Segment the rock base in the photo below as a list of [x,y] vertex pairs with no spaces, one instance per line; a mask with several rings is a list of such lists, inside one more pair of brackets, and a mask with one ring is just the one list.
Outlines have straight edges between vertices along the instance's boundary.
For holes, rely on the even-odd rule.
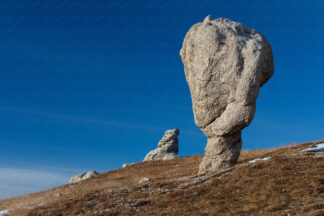
[[217,136],[208,138],[207,145],[205,149],[205,155],[199,167],[199,174],[203,174],[203,173],[211,171],[211,172],[220,170],[220,169],[229,167],[236,163],[240,154],[242,144],[241,133],[240,131],[236,133],[226,136]]

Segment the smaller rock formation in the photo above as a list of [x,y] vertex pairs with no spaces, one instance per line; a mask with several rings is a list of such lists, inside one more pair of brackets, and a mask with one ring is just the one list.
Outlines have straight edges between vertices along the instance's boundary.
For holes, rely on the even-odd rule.
[[73,184],[79,182],[90,178],[98,174],[96,171],[88,171],[90,172],[78,174],[71,177],[69,181],[69,184]]
[[178,128],[170,130],[165,131],[165,133],[161,140],[160,140],[158,144],[158,148],[155,149],[149,152],[144,159],[144,161],[157,160],[168,160],[177,158],[178,148],[178,138],[177,138],[180,132]]
[[122,169],[123,168],[136,164],[137,163],[125,163],[122,165]]

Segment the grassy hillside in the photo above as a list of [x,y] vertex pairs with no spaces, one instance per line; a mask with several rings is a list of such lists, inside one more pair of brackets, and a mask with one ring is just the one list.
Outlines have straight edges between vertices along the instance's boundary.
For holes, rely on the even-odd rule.
[[[66,185],[49,190],[25,196],[0,201],[0,210],[10,209],[10,215],[28,215],[32,216],[57,215],[201,215],[318,215],[324,215],[324,152],[305,152],[304,149],[321,142],[319,141],[273,149],[264,150],[242,151],[238,164],[228,169],[204,175],[197,175],[199,164],[203,155],[197,155],[169,161],[143,162],[124,168],[107,172],[75,185]],[[269,157],[271,159],[250,164],[251,159]],[[147,177],[151,180],[142,183],[138,183],[142,177]]]

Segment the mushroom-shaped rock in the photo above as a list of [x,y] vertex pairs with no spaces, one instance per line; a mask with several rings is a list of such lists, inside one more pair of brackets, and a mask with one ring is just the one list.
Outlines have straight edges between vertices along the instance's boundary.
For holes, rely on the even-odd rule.
[[180,53],[184,66],[186,79],[190,90],[194,115],[195,123],[204,133],[208,139],[204,157],[199,169],[200,173],[217,170],[220,168],[227,167],[237,162],[242,143],[241,136],[241,130],[250,124],[254,116],[256,108],[256,100],[261,86],[268,81],[273,74],[274,70],[272,51],[270,45],[263,35],[251,29],[240,23],[232,21],[228,19],[221,18],[213,20],[209,15],[205,20],[192,26],[186,35]]
[[165,131],[165,133],[161,140],[160,140],[158,144],[158,148],[155,149],[151,151],[145,156],[144,161],[157,160],[168,160],[177,158],[178,148],[178,136],[180,132],[178,128],[170,130]]

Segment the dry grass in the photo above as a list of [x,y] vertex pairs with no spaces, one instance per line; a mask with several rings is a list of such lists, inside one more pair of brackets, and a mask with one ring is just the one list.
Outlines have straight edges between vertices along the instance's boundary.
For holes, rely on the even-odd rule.
[[[28,215],[32,216],[39,215],[289,215],[324,215],[324,153],[305,153],[303,149],[320,142],[311,142],[286,147],[262,150],[242,151],[238,164],[229,169],[207,175],[196,175],[202,156],[197,155],[169,161],[143,162],[121,169],[107,172],[80,183],[73,187],[66,185],[42,192],[20,197],[0,201],[0,209],[23,207],[35,207],[31,209],[20,208],[16,211],[11,211],[11,215]],[[272,157],[267,161],[258,162],[253,164],[247,162],[258,157]],[[150,178],[149,182],[138,184],[137,182],[144,176]],[[59,197],[55,195],[59,193],[63,195]],[[37,206],[41,203],[45,204],[41,206]]]

